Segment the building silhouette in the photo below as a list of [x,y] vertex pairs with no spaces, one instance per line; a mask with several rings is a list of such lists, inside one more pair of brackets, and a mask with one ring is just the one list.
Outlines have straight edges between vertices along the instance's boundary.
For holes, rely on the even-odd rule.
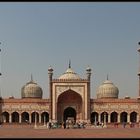
[[43,90],[36,82],[35,83],[31,75],[31,80],[24,85],[21,89],[21,99],[17,99],[13,97],[5,98],[0,98],[1,102],[0,106],[1,112],[1,122],[10,124],[11,123],[24,123],[28,121],[30,123],[35,123],[35,115],[36,117],[36,122],[41,125],[44,121],[49,122],[49,121],[56,122],[56,121],[61,123],[67,121],[65,120],[71,119],[75,121],[75,122],[79,121],[83,121],[87,123],[103,122],[110,123],[137,122],[138,124],[140,117],[140,97],[133,99],[129,97],[119,98],[119,89],[108,78],[98,87],[96,95],[97,95],[97,98],[91,100],[90,93],[90,80],[92,71],[89,66],[86,70],[86,78],[82,78],[71,68],[71,64],[69,62],[69,66],[66,71],[62,75],[55,79],[53,77],[53,69],[51,66],[48,68],[49,88],[49,99],[43,99]]

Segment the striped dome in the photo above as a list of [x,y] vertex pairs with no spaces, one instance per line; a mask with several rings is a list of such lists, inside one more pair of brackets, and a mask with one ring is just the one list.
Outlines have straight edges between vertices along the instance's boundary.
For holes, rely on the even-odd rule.
[[21,94],[22,98],[42,98],[43,91],[42,91],[41,87],[36,84],[38,83],[33,82],[32,78],[31,81],[27,83],[27,84],[23,86],[21,90]]
[[58,78],[59,79],[81,79],[78,74],[77,74],[70,68],[68,68],[65,73]]
[[103,83],[103,84],[99,86],[99,88],[97,90],[97,98],[118,98],[119,90],[118,89],[111,81],[107,80],[104,82]]

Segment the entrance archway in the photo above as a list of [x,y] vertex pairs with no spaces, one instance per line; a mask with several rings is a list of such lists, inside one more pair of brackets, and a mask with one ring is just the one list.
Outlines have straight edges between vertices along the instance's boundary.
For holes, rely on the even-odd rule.
[[[71,107],[72,109],[69,109],[68,110],[71,112],[73,112],[74,119],[77,120],[82,120],[83,118],[82,119],[83,115],[82,117],[83,110],[82,110],[83,108],[82,99],[81,95],[70,89],[62,93],[58,96],[57,105],[57,121],[61,123],[62,122],[65,120],[64,118],[65,115],[66,117],[68,116],[63,114],[68,114],[63,112],[65,112],[65,110],[67,113],[67,109],[67,108]],[[72,111],[72,110],[73,108],[76,111]]]
[[64,118],[63,116],[63,121],[69,120],[70,119],[76,121],[76,113],[75,109],[74,109],[71,107],[67,107],[64,111],[64,116],[63,114]]

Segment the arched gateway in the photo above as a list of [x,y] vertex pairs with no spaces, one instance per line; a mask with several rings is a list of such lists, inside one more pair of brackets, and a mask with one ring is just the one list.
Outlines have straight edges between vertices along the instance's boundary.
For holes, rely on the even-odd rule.
[[71,107],[67,107],[64,111],[63,118],[64,123],[66,120],[72,120],[76,121],[76,110],[75,109]]
[[76,121],[76,119],[80,119],[82,118],[81,113],[82,115],[82,108],[83,104],[82,103],[82,99],[80,95],[74,91],[70,89],[71,90],[68,90],[59,95],[57,105],[57,120],[60,122],[68,120],[66,119],[71,119]]
[[50,119],[51,121],[55,121],[62,122],[70,118],[75,120],[76,121],[82,120],[87,122],[90,121],[90,81],[91,69],[88,67],[86,70],[87,77],[84,79],[83,79],[76,73],[75,73],[71,67],[70,63],[69,62],[69,67],[64,74],[63,74],[57,79],[53,79],[52,77],[53,73],[53,69],[51,67],[48,69],[50,90],[50,102],[51,100],[50,107],[51,105],[50,112]]

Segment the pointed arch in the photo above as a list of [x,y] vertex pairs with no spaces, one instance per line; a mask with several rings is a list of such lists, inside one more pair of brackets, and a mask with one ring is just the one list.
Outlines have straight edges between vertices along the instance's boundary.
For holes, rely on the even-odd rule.
[[101,113],[101,122],[105,122],[104,121],[108,122],[108,113],[104,111],[104,112]]
[[91,115],[91,120],[90,120],[92,124],[94,124],[96,120],[97,123],[99,114],[96,112],[92,112]]
[[125,112],[121,112],[120,117],[120,122],[127,122],[127,117],[128,113],[124,111]]
[[36,115],[36,120],[37,118],[36,122],[39,122],[39,113],[37,112],[32,112],[31,117],[31,122],[34,123],[35,121],[35,113]]
[[111,122],[118,122],[118,113],[114,111],[114,112],[111,113]]
[[49,113],[47,112],[42,112],[41,117],[41,122],[42,124],[45,120],[45,122],[49,122]]
[[21,116],[21,120],[22,122],[26,122],[29,121],[29,113],[27,112],[22,112]]
[[4,123],[10,122],[9,121],[9,113],[6,111],[2,113],[2,118]]
[[19,122],[19,113],[15,111],[16,112],[14,112],[11,114],[12,118],[12,122]]
[[136,122],[137,120],[137,112],[134,111],[130,113],[130,122]]
[[69,119],[71,118],[72,119],[75,121],[76,121],[76,110],[75,109],[71,107],[68,107],[64,110],[63,117],[64,115],[63,120],[64,122]]

